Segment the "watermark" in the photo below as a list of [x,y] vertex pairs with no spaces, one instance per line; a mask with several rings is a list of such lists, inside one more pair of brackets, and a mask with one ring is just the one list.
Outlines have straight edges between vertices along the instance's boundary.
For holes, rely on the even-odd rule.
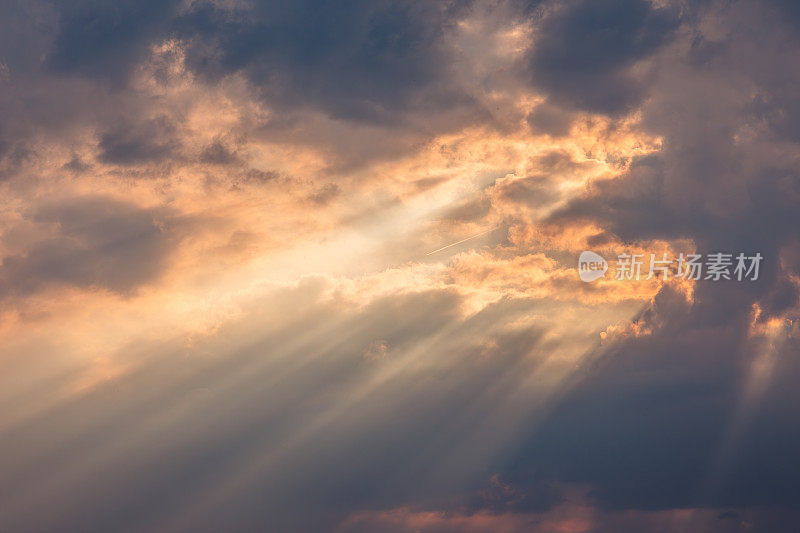
[[603,257],[596,253],[591,251],[584,251],[580,254],[578,268],[580,279],[585,282],[591,282],[603,277],[608,269],[608,263]]
[[[709,254],[704,258],[702,254],[681,254],[676,258],[669,258],[664,253],[659,259],[656,254],[649,254],[649,261],[646,254],[620,254],[617,258],[614,280],[637,280],[658,277],[665,280],[673,277],[677,279],[718,281],[722,280],[757,281],[763,256],[758,252],[753,255],[718,252]],[[592,282],[604,276],[608,269],[608,263],[601,255],[591,251],[585,251],[580,254],[578,262],[578,271],[580,279],[585,282]],[[642,273],[643,267],[647,267],[646,271]]]

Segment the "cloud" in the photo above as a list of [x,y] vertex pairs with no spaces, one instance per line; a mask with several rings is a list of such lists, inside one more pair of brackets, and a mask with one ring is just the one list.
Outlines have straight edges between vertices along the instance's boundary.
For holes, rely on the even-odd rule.
[[[11,309],[0,322],[0,491],[3,529],[330,530],[340,524],[355,529],[632,531],[681,525],[713,531],[747,525],[778,530],[797,518],[797,353],[800,264],[797,128],[800,45],[791,4],[776,2],[563,1],[509,2],[127,2],[17,3],[0,8],[0,137],[0,299]],[[765,258],[758,283],[582,283],[575,273],[576,252],[591,244],[605,249],[760,252]],[[23,299],[37,315],[39,322],[15,310]],[[186,222],[192,217],[214,218],[211,227]]]
[[308,196],[308,200],[314,204],[319,205],[324,205],[329,203],[339,196],[341,193],[339,186],[334,183],[329,183],[320,187]]
[[163,117],[137,123],[125,123],[116,126],[112,129],[101,134],[98,146],[100,150],[98,159],[105,163],[124,165],[137,165],[149,163],[157,163],[173,157],[179,146],[175,127],[169,120]]
[[569,107],[609,114],[623,113],[638,105],[646,94],[646,85],[634,75],[633,68],[637,62],[646,59],[666,43],[679,22],[673,10],[658,7],[646,0],[582,0],[551,4],[549,12],[536,27],[534,45],[529,58],[532,83],[546,92],[552,101]]
[[[665,285],[636,322],[649,333],[625,336],[612,342],[594,367],[576,379],[571,388],[502,474],[513,483],[530,484],[539,479],[589,485],[600,507],[607,510],[777,505],[796,513],[796,457],[793,451],[800,437],[795,419],[784,408],[798,400],[787,384],[799,373],[796,362],[797,264],[779,259],[797,244],[796,177],[796,141],[781,124],[750,113],[754,100],[765,101],[758,93],[777,95],[785,91],[786,63],[772,61],[763,44],[732,31],[721,38],[718,27],[736,28],[745,23],[757,34],[771,34],[774,12],[756,13],[752,4],[734,3],[729,10],[713,10],[693,28],[697,33],[715,26],[715,40],[724,42],[707,62],[686,61],[684,56],[659,59],[661,70],[640,110],[644,127],[663,136],[659,151],[634,158],[621,175],[589,183],[584,193],[550,215],[546,222],[557,227],[595,225],[614,235],[625,246],[690,239],[700,254],[723,250],[764,254],[768,259],[758,283],[696,283],[690,302]],[[771,102],[773,116],[792,116],[793,96]],[[791,51],[768,38],[766,48],[791,56],[798,52],[794,43]],[[618,52],[621,64],[640,56]],[[686,36],[678,50],[692,50]],[[784,39],[785,26],[778,26],[776,39]]]
[[527,121],[532,130],[537,133],[541,132],[547,134],[554,136],[562,136],[568,133],[574,117],[572,113],[557,106],[547,103],[543,103],[536,106],[532,112],[527,117]]
[[236,153],[227,148],[221,141],[217,140],[205,147],[202,151],[199,158],[201,162],[219,165],[229,165],[239,163],[240,161]]
[[145,58],[154,40],[163,36],[179,2],[175,0],[162,1],[154,0],[137,1],[127,0],[111,3],[89,0],[77,2],[57,2],[58,16],[58,28],[50,51],[45,62],[51,71],[61,74],[87,76],[110,82],[115,85],[120,85],[127,81],[134,67]]
[[465,8],[466,2],[419,2],[403,3],[382,0],[378,2],[356,1],[332,4],[302,1],[286,5],[274,2],[260,2],[245,10],[225,10],[213,4],[198,4],[175,21],[176,34],[187,41],[187,61],[190,68],[203,77],[216,79],[239,71],[262,90],[266,99],[275,105],[321,108],[334,117],[381,122],[397,119],[401,111],[418,108],[447,106],[466,101],[465,96],[448,85],[448,54],[443,34]]
[[0,296],[7,297],[25,296],[53,286],[79,287],[87,289],[105,289],[124,294],[156,279],[164,271],[167,259],[178,240],[170,225],[177,221],[175,214],[166,209],[148,209],[110,198],[98,196],[87,196],[37,206],[29,215],[30,222],[51,229],[48,236],[25,243],[24,249],[4,257],[0,266]]

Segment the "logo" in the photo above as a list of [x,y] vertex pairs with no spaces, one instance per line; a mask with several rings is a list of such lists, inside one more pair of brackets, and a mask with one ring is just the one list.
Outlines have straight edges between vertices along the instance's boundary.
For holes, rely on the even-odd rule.
[[608,263],[603,257],[596,253],[591,251],[584,251],[579,255],[578,270],[580,279],[585,282],[592,282],[604,276],[604,275],[608,269]]

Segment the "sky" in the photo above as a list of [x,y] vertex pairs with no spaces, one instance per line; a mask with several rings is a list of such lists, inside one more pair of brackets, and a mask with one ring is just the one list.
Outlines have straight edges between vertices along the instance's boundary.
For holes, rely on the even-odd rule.
[[[482,533],[793,532],[800,518],[800,231],[800,5],[787,0],[7,0],[0,3],[0,530],[10,532],[191,532]],[[763,258],[754,279],[686,279],[676,267],[652,276],[646,259],[720,253]],[[608,259],[609,271],[595,282],[582,281],[577,258],[586,250]],[[621,276],[624,255],[645,257],[641,279]]]

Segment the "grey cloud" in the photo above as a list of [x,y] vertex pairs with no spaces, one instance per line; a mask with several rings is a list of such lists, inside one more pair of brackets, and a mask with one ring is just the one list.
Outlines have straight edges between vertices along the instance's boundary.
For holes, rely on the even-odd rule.
[[647,58],[665,43],[678,24],[676,14],[670,9],[656,7],[648,0],[581,0],[550,4],[553,12],[538,25],[534,47],[529,57],[532,83],[545,91],[551,100],[562,105],[601,113],[616,114],[627,111],[640,102],[646,93],[646,87],[631,74],[631,68],[637,61]]
[[458,0],[399,2],[393,0],[369,1],[360,0],[332,3],[303,0],[289,4],[268,0],[228,6],[213,2],[193,2],[181,7],[177,1],[113,2],[79,1],[53,3],[54,34],[46,61],[49,71],[58,75],[76,76],[109,82],[113,88],[122,88],[135,68],[146,59],[150,46],[176,37],[186,44],[187,66],[200,78],[213,82],[235,73],[243,74],[274,108],[316,108],[336,118],[377,123],[396,123],[405,119],[404,112],[424,110],[440,112],[459,108],[474,109],[480,105],[453,81],[451,66],[454,56],[444,36],[467,11],[472,1]]
[[[592,496],[603,509],[673,509],[705,507],[777,507],[787,514],[771,530],[789,532],[799,512],[800,490],[797,486],[798,467],[795,451],[800,439],[796,418],[787,408],[798,400],[796,388],[792,388],[800,369],[793,355],[800,348],[796,339],[788,341],[775,355],[778,361],[765,397],[757,399],[756,414],[743,433],[731,433],[730,425],[736,423],[744,381],[760,346],[747,339],[749,315],[741,305],[733,304],[723,322],[712,325],[698,319],[703,314],[680,303],[683,297],[662,291],[650,313],[659,316],[642,316],[640,320],[657,325],[652,336],[630,338],[610,348],[575,384],[542,426],[537,428],[504,475],[524,487],[546,480],[592,486]],[[700,307],[724,305],[720,300],[701,302]],[[724,454],[727,446],[733,446],[733,454]],[[663,302],[672,298],[678,305]]]
[[200,155],[200,162],[209,163],[219,165],[230,165],[240,163],[240,159],[236,153],[225,146],[222,142],[218,140],[203,148]]
[[367,2],[358,0],[341,3],[320,3],[305,0],[288,5],[275,2],[257,2],[252,9],[241,11],[225,11],[212,4],[198,4],[174,22],[177,34],[188,41],[188,64],[197,73],[212,79],[236,72],[242,72],[261,89],[271,103],[293,106],[320,107],[333,116],[358,120],[381,121],[397,118],[399,111],[421,107],[439,108],[469,102],[465,95],[448,86],[448,57],[442,34],[468,2],[453,1],[400,3],[389,0]]
[[553,184],[552,180],[544,176],[530,176],[515,180],[499,188],[500,196],[504,201],[515,203],[520,203],[534,208],[544,206],[550,204],[558,199],[559,195]]
[[70,1],[56,2],[58,13],[58,27],[51,51],[47,57],[47,66],[54,72],[64,74],[75,74],[94,77],[120,85],[126,81],[133,67],[145,57],[151,44],[158,38],[162,38],[179,2],[175,0],[125,0],[114,2],[106,2],[95,0],[82,0],[77,2]]
[[331,202],[341,194],[341,189],[334,183],[327,183],[313,192],[313,193],[308,196],[309,201],[317,205],[325,205]]
[[[664,136],[661,150],[635,159],[621,177],[592,183],[582,198],[575,199],[548,220],[554,225],[593,222],[625,243],[638,244],[653,239],[691,239],[702,254],[720,251],[764,254],[759,282],[697,282],[691,305],[669,288],[664,287],[638,320],[652,329],[652,334],[625,338],[598,354],[596,364],[579,378],[541,427],[537,428],[503,474],[514,483],[531,485],[546,480],[588,485],[603,509],[657,509],[772,506],[776,510],[761,516],[765,531],[791,531],[796,521],[800,491],[796,481],[800,467],[796,452],[800,443],[797,416],[786,408],[799,400],[795,384],[800,371],[795,355],[800,348],[792,321],[798,317],[797,263],[791,260],[800,222],[797,147],[792,135],[750,113],[754,85],[765,95],[784,95],[769,105],[774,117],[791,116],[796,96],[784,91],[796,74],[791,62],[780,60],[797,54],[797,43],[788,45],[771,12],[748,2],[735,2],[707,13],[716,23],[737,29],[703,61],[667,60],[642,109],[643,122],[650,132]],[[752,397],[745,389],[754,367],[767,349],[774,364],[762,396]],[[758,323],[774,317],[787,321],[768,343],[749,336],[755,304],[763,311]]]
[[0,141],[0,181],[7,179],[15,174],[25,163],[33,158],[35,154],[25,143],[20,141],[16,142],[4,142]]
[[178,2],[134,1],[107,3],[90,1],[56,3],[57,31],[46,63],[54,73],[84,76],[109,81],[120,87],[135,66],[145,58],[150,45],[175,37],[186,40],[188,65],[198,75],[212,80],[240,71],[261,89],[273,105],[319,107],[334,116],[359,120],[383,121],[396,118],[399,111],[420,106],[431,108],[470,103],[469,98],[448,83],[448,54],[442,35],[470,3],[458,0],[434,2],[354,1],[334,3],[303,1],[288,4],[272,1],[260,1],[227,9],[211,2],[195,2],[178,10]]
[[92,165],[85,162],[77,156],[75,156],[68,162],[64,164],[62,168],[78,173],[84,172],[92,168]]
[[[493,121],[475,93],[464,89],[452,70],[456,51],[446,36],[469,11],[470,1],[448,0],[434,2],[358,1],[333,3],[260,1],[251,3],[122,1],[113,3],[85,0],[74,2],[15,3],[2,9],[3,28],[8,27],[7,57],[10,83],[0,80],[0,111],[4,116],[2,140],[63,140],[86,126],[100,131],[100,161],[129,166],[169,158],[176,147],[159,132],[138,121],[164,102],[131,85],[132,76],[143,66],[162,83],[170,77],[162,57],[150,54],[153,47],[170,40],[179,41],[181,53],[166,53],[172,60],[183,61],[194,81],[213,85],[235,75],[250,81],[250,98],[263,100],[274,111],[263,128],[272,129],[271,140],[324,146],[332,155],[331,166],[342,172],[376,159],[407,153],[439,131],[451,131],[467,123]],[[232,164],[237,162],[213,144],[194,156],[205,162]],[[287,122],[299,113],[303,127],[295,132]],[[308,115],[322,117],[319,123],[309,122]],[[366,126],[375,130],[362,132],[352,129]],[[349,135],[364,137],[355,143]],[[254,132],[235,132],[245,137]],[[17,42],[8,35],[24,38]]]
[[563,136],[569,133],[573,118],[573,114],[550,103],[543,103],[536,106],[532,112],[527,116],[527,122],[531,129],[536,133],[545,133],[554,136]]
[[101,162],[123,165],[134,165],[160,162],[174,156],[180,145],[177,137],[175,125],[164,117],[136,123],[123,123],[101,134],[98,146],[100,150],[98,157]]
[[145,209],[120,201],[103,197],[84,197],[39,207],[31,214],[31,221],[55,228],[51,237],[32,242],[24,252],[4,257],[0,266],[0,296],[11,297],[28,295],[52,286],[75,286],[85,288],[102,288],[121,293],[127,293],[157,278],[162,272],[176,242],[176,235],[169,232],[169,224],[176,222],[176,216],[168,210]]

